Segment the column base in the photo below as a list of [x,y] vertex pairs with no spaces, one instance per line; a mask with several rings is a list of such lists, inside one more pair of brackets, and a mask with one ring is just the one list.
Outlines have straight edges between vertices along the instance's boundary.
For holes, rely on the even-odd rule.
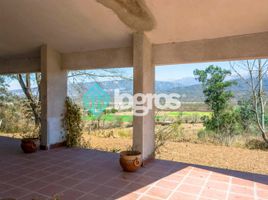
[[40,145],[40,150],[46,150],[53,149],[61,147],[65,147],[66,145],[66,141],[62,141],[64,142],[61,142],[49,145],[49,146],[44,145]]
[[155,155],[154,154],[152,155],[147,158],[143,160],[143,162],[142,166],[145,166],[149,163],[153,162],[155,159]]

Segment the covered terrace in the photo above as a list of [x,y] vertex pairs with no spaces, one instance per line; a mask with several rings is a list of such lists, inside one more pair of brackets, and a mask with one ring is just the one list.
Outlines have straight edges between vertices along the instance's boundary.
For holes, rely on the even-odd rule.
[[[31,155],[22,154],[18,149],[18,141],[4,138],[0,138],[0,198],[31,199],[48,199],[58,194],[60,199],[184,199],[248,199],[261,200],[268,199],[268,176],[231,171],[168,161],[155,160],[146,164],[138,173],[130,174],[122,172],[118,165],[117,154],[90,150],[58,148],[64,141],[62,135],[61,116],[64,109],[64,101],[67,95],[67,70],[77,70],[128,67],[134,67],[134,93],[154,93],[155,71],[156,65],[263,58],[268,58],[268,4],[267,0],[157,0],[0,0],[0,74],[38,72],[42,74],[41,92],[42,98],[42,131],[41,146],[45,150]],[[154,111],[150,110],[146,116],[134,116],[133,145],[141,152],[144,161],[154,160]]]

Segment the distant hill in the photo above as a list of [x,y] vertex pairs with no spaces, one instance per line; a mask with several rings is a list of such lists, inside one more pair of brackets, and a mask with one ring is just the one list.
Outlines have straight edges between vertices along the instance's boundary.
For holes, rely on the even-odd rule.
[[[177,93],[182,95],[182,101],[189,102],[200,102],[204,101],[204,96],[202,90],[202,86],[194,78],[188,77],[190,78],[185,78],[173,81],[156,81],[156,93]],[[114,89],[119,89],[121,93],[128,93],[133,94],[133,84],[132,80],[117,80],[115,81],[105,81],[97,83],[112,97],[114,93]],[[84,82],[86,83],[73,84],[69,84],[68,90],[68,94],[74,97],[78,100],[80,100],[84,93],[92,87],[96,82]],[[239,79],[236,79],[237,84],[229,88],[235,94],[235,101],[245,97],[248,97],[250,93],[249,92],[248,85],[243,81]],[[264,88],[268,95],[268,78],[264,78]],[[12,92],[18,95],[23,95],[22,90],[13,90]]]

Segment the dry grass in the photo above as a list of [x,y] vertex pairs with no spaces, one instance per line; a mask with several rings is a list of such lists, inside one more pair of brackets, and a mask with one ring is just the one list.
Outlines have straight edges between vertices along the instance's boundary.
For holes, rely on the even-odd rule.
[[[268,174],[268,151],[258,150],[254,150],[238,147],[230,147],[207,143],[202,143],[197,137],[197,132],[202,128],[202,124],[183,124],[181,129],[184,139],[179,142],[168,141],[165,146],[160,148],[160,153],[156,155],[157,158],[165,160],[170,160],[203,165],[236,170],[255,173]],[[108,151],[117,152],[128,149],[132,143],[131,135],[132,129],[112,129],[113,136],[109,137],[102,131],[95,134],[83,134],[86,140],[90,141],[90,148],[98,149]],[[118,130],[124,133],[124,137],[120,136],[123,134],[117,134]]]
[[[167,142],[165,146],[160,149],[160,153],[156,157],[160,159],[177,161],[194,164],[198,164],[203,165],[236,170],[255,173],[268,174],[268,152],[260,150],[251,150],[240,148],[232,147],[220,146],[209,144],[197,144],[186,142]],[[122,150],[128,149],[131,144],[132,144],[132,140],[128,138],[106,138],[95,136],[88,136],[90,140],[91,148],[99,149],[107,151],[111,151],[116,152]]]
[[[244,148],[223,146],[211,144],[202,143],[197,139],[196,132],[202,128],[202,124],[183,124],[182,129],[184,139],[180,142],[174,142],[168,141],[165,146],[160,148],[160,153],[156,155],[157,158],[166,160],[170,160],[216,167],[256,173],[268,174],[268,151],[258,150],[252,150]],[[133,130],[130,128],[117,129],[101,130],[97,132],[89,134],[84,133],[83,138],[90,143],[89,144],[88,148],[98,149],[100,150],[116,152],[123,150],[129,149],[132,144],[131,134]],[[5,134],[1,133],[1,135],[18,138],[21,134]]]
[[259,150],[251,150],[233,147],[220,146],[205,144],[180,143],[169,142],[166,147],[162,148],[160,154],[156,156],[161,159],[171,160],[183,162],[210,166],[228,169],[264,174],[268,174],[268,152]]

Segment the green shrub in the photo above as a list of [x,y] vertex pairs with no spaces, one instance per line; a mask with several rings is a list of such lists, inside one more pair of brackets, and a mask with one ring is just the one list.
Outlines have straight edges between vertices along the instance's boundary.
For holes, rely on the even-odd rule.
[[181,122],[179,121],[175,122],[174,122],[168,125],[162,126],[158,126],[156,127],[155,136],[155,152],[158,153],[160,152],[160,148],[165,145],[167,141],[172,140],[174,137],[174,132],[175,132],[180,128]]
[[248,100],[240,100],[242,101],[238,101],[238,108],[236,110],[238,113],[240,117],[240,122],[244,131],[250,131],[250,127],[251,127],[255,119],[254,117],[254,113],[252,107],[252,103]]
[[65,112],[63,121],[63,125],[66,135],[66,144],[68,147],[79,146],[81,141],[82,133],[82,116],[80,108],[77,104],[75,104],[68,96],[65,101]]
[[263,141],[256,139],[252,139],[250,140],[245,143],[245,147],[249,149],[257,149],[264,150],[268,150],[268,144]]
[[111,114],[112,112],[113,114],[118,112],[118,110],[114,108],[112,108],[111,110]]
[[214,140],[216,133],[212,131],[204,129],[203,129],[199,131],[197,135],[199,140],[204,141],[209,141]]

